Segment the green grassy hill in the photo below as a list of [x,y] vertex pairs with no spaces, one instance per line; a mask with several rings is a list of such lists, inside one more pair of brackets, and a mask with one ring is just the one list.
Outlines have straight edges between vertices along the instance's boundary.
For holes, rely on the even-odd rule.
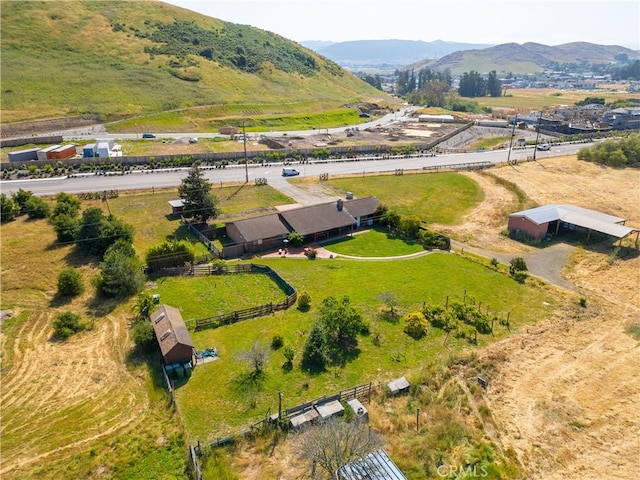
[[3,123],[84,114],[96,114],[105,121],[158,112],[220,104],[282,104],[313,101],[335,107],[345,102],[389,100],[386,96],[330,61],[278,35],[250,27],[228,23],[156,1],[61,1],[3,1],[1,21],[2,34],[1,57],[2,92],[1,109]]

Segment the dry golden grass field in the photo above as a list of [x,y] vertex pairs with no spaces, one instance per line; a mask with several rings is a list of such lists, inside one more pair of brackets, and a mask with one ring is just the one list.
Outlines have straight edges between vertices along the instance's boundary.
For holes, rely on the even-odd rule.
[[[487,391],[487,402],[498,425],[501,443],[515,449],[530,478],[555,479],[637,478],[640,465],[640,343],[628,331],[640,323],[640,257],[611,261],[611,248],[597,246],[592,249],[575,248],[563,273],[587,301],[587,307],[560,312],[552,321],[540,324],[521,335],[511,337],[488,348],[483,355],[503,358],[498,379]],[[578,161],[573,157],[561,157],[494,170],[495,174],[516,184],[537,204],[568,203],[605,212],[629,219],[627,225],[640,227],[640,170],[618,170]],[[485,201],[460,230],[474,238],[469,242],[491,250],[497,244],[508,250],[514,243],[497,234],[505,225],[496,223],[494,214],[504,208],[508,193],[477,174],[471,174],[485,189]],[[484,235],[473,236],[473,232],[486,231]]]

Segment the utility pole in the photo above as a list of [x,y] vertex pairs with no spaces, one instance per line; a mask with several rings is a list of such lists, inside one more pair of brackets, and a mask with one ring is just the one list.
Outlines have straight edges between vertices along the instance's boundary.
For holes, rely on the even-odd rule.
[[514,118],[514,122],[511,134],[510,142],[509,147],[507,162],[508,165],[511,165],[510,158],[513,140],[515,133],[515,129],[517,121],[517,115],[518,117],[517,111]]
[[246,183],[248,183],[248,162],[247,157],[246,136],[245,125],[245,121],[244,118],[242,122],[243,134],[244,154],[245,169],[246,179]]
[[536,157],[538,142],[539,139],[541,122],[542,110],[539,113],[539,115],[537,127],[537,133],[534,148],[533,160],[536,161]]

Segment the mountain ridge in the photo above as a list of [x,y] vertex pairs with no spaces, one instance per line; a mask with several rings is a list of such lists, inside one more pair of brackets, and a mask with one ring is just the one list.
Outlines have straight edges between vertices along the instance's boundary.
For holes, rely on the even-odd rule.
[[366,66],[391,66],[403,69],[411,69],[430,68],[436,70],[448,70],[455,75],[472,70],[523,73],[537,73],[554,63],[577,63],[586,62],[593,64],[614,62],[617,55],[626,54],[632,59],[640,58],[640,51],[617,45],[602,45],[585,42],[573,42],[552,46],[534,42],[526,42],[522,44],[511,42],[496,45],[449,42],[438,40],[430,42],[407,40],[391,39],[387,40],[363,40],[331,43],[330,45],[318,47],[319,41],[300,43],[342,66],[354,69]]

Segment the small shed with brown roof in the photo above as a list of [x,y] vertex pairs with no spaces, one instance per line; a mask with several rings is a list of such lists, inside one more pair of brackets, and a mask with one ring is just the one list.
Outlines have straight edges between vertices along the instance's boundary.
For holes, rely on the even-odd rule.
[[163,358],[165,364],[182,363],[190,362],[192,360],[194,344],[187,329],[184,321],[178,309],[167,305],[162,305],[151,314],[151,320],[155,333]]

